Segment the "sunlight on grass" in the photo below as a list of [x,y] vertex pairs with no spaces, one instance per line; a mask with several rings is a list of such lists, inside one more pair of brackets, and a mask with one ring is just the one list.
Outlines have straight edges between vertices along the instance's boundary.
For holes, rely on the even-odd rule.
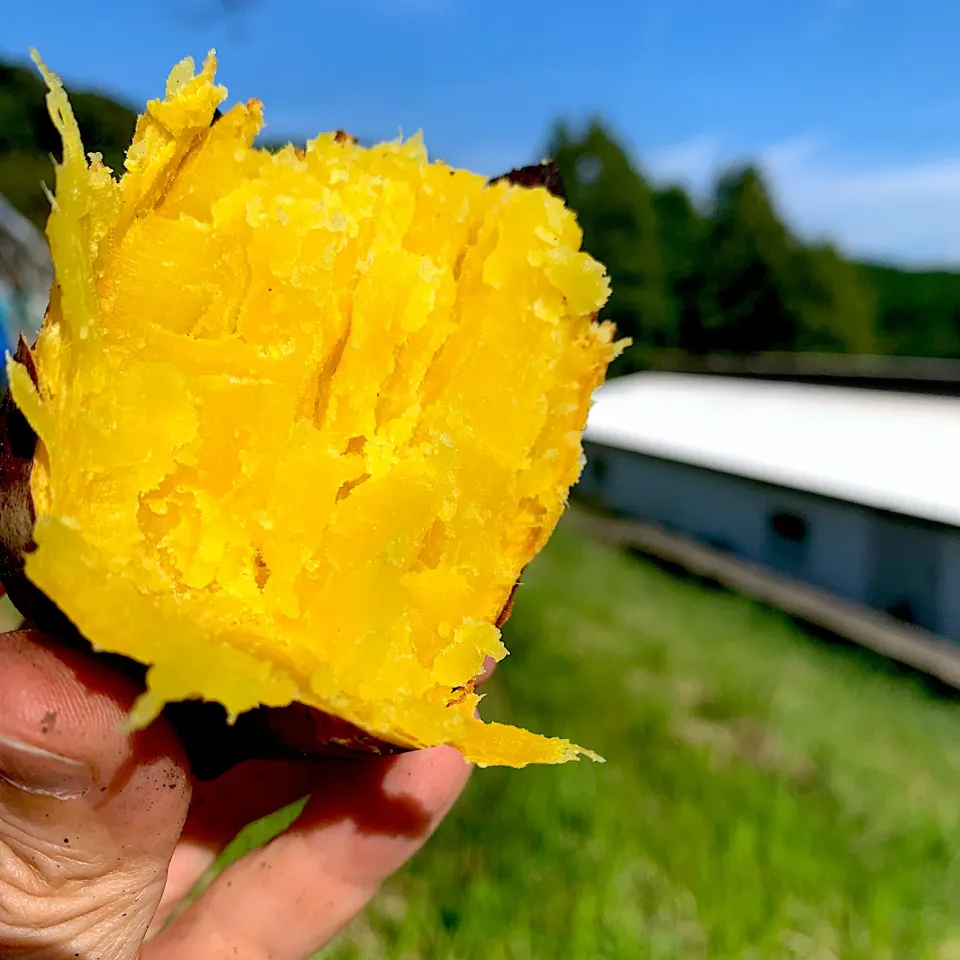
[[419,858],[386,888],[368,912],[321,955],[325,960],[627,958],[738,960],[847,958],[941,960],[960,957],[960,881],[956,853],[960,846],[960,707],[867,654],[814,639],[779,615],[742,598],[675,578],[651,565],[561,531],[527,574],[506,639],[512,654],[492,683],[485,714],[571,738],[604,754],[608,764],[477,772],[463,802]]

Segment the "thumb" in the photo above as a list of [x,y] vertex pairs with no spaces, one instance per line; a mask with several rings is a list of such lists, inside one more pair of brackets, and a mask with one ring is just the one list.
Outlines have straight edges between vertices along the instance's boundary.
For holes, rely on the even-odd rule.
[[174,734],[162,721],[135,735],[123,734],[120,724],[138,692],[131,682],[92,657],[61,648],[37,631],[0,634],[0,957],[100,960],[133,960],[161,896],[169,862],[191,799],[186,763]]

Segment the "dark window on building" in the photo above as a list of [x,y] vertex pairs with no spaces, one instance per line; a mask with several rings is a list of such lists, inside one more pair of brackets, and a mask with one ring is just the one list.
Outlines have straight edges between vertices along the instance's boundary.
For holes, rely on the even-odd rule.
[[773,514],[770,519],[770,525],[773,532],[779,537],[791,543],[800,544],[806,540],[808,535],[808,526],[806,520],[797,514],[781,511]]
[[595,454],[589,458],[589,464],[592,476],[597,485],[602,485],[608,473],[608,464],[603,456]]
[[905,623],[916,625],[934,632],[941,628],[940,597],[944,572],[941,567],[942,534],[937,530],[905,517],[876,515],[872,517],[870,550],[873,568],[868,591],[868,601],[870,605]]
[[771,513],[768,518],[768,532],[764,558],[766,563],[775,569],[794,577],[802,577],[806,568],[811,530],[808,521],[797,513],[782,510]]

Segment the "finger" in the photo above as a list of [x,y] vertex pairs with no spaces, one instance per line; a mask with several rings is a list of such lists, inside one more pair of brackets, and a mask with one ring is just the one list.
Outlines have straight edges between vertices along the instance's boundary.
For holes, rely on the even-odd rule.
[[134,736],[123,733],[120,726],[138,691],[129,681],[92,657],[61,648],[36,631],[21,631],[0,637],[0,956],[105,958],[126,960],[134,958],[162,891],[165,872],[189,804],[190,791],[185,762],[173,732],[161,722]]
[[479,685],[489,680],[497,667],[498,661],[491,657],[486,657],[480,673],[476,680],[476,685]]
[[194,787],[192,804],[179,842],[170,863],[162,898],[147,937],[156,934],[223,851],[244,827],[306,796],[317,781],[323,761],[283,762],[253,760],[239,765],[215,780],[198,783]]
[[382,882],[421,847],[464,788],[471,770],[454,749],[444,747],[383,759],[328,763],[325,778],[315,785],[314,795],[293,828],[227,869],[189,909],[145,947],[144,960],[304,960],[323,945],[368,902]]

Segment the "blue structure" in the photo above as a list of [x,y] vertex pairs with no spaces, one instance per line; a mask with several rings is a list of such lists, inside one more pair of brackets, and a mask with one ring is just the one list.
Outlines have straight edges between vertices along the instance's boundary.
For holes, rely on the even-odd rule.
[[15,312],[12,291],[8,290],[5,284],[0,283],[0,329],[3,335],[3,351],[12,351],[15,338],[12,333],[19,325],[19,319]]
[[797,579],[960,641],[960,453],[960,399],[693,375],[639,374],[610,382],[598,391],[585,435],[586,467],[575,492],[615,513],[660,524]]
[[21,332],[32,341],[40,327],[46,307],[53,278],[53,270],[45,238],[0,195],[0,331],[5,351],[14,348]]

